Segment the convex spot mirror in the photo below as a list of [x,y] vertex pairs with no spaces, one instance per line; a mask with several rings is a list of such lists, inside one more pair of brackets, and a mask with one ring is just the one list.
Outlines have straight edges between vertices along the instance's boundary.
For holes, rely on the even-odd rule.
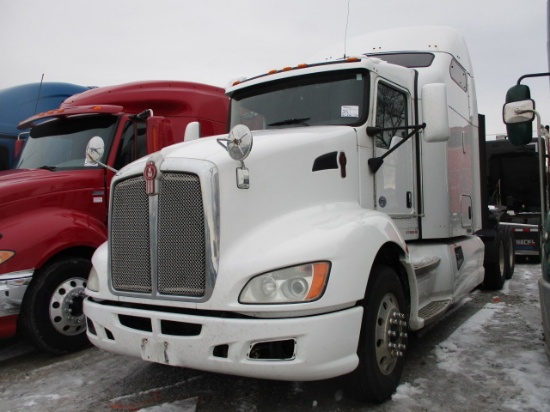
[[[252,149],[253,141],[252,133],[248,127],[242,124],[238,124],[232,128],[227,139],[217,139],[219,144],[220,144],[225,148],[232,159],[239,161],[243,161],[250,153]],[[226,142],[226,145],[225,145],[221,142]]]
[[534,100],[522,100],[524,101],[513,102],[505,104],[503,108],[503,117],[504,123],[508,125],[520,123],[531,122],[534,120]]
[[503,108],[503,120],[506,125],[508,139],[513,145],[520,146],[525,145],[531,142],[533,134],[532,127],[532,122],[535,116],[534,113],[535,105],[532,99],[531,100],[529,86],[519,84],[510,88],[506,95],[506,102]]
[[89,141],[86,148],[86,158],[85,165],[98,165],[104,153],[105,145],[103,139],[99,136],[93,136]]

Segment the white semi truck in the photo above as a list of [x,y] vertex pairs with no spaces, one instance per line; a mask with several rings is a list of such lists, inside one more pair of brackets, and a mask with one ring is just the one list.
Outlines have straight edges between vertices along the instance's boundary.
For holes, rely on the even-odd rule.
[[360,400],[379,402],[389,399],[399,383],[409,331],[417,331],[438,318],[466,294],[483,283],[497,289],[510,273],[509,238],[496,227],[481,227],[482,213],[478,117],[472,68],[466,44],[458,33],[446,27],[423,27],[380,32],[356,40],[355,56],[286,68],[241,81],[226,90],[231,99],[230,134],[177,144],[133,163],[118,172],[112,184],[108,241],[95,252],[84,305],[90,342],[102,349],[155,362],[214,372],[260,378],[300,381],[347,375],[346,391]]

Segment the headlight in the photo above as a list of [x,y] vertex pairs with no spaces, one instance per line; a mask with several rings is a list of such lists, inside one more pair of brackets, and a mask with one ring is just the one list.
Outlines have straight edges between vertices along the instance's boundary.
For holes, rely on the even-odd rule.
[[92,267],[89,274],[86,287],[91,291],[95,292],[99,292],[99,279],[96,271],[94,267],[92,265]]
[[330,262],[315,262],[282,269],[260,275],[253,278],[245,285],[238,300],[242,303],[254,304],[275,303],[293,303],[308,302],[316,300],[321,297],[325,290],[330,270]]

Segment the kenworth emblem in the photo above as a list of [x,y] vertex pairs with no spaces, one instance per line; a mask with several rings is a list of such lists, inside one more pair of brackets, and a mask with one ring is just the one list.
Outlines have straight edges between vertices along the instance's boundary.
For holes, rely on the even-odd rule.
[[146,183],[146,194],[151,195],[155,194],[155,179],[157,175],[157,170],[156,165],[154,161],[148,161],[145,168],[144,172],[144,176]]

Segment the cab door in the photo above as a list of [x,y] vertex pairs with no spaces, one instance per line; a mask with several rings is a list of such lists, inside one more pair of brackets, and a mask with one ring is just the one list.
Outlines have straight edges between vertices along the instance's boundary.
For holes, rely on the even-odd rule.
[[[412,110],[412,99],[408,91],[381,80],[376,83],[375,122],[376,126],[386,130],[380,132],[373,136],[373,157],[380,157],[386,155],[382,165],[376,172],[374,186],[375,193],[374,200],[376,210],[388,214],[395,222],[405,240],[415,239],[419,236],[416,191],[416,163],[415,156],[416,144],[414,136],[406,140],[406,136],[413,130],[405,128],[413,123]],[[388,155],[388,150],[405,140],[399,147]]]

